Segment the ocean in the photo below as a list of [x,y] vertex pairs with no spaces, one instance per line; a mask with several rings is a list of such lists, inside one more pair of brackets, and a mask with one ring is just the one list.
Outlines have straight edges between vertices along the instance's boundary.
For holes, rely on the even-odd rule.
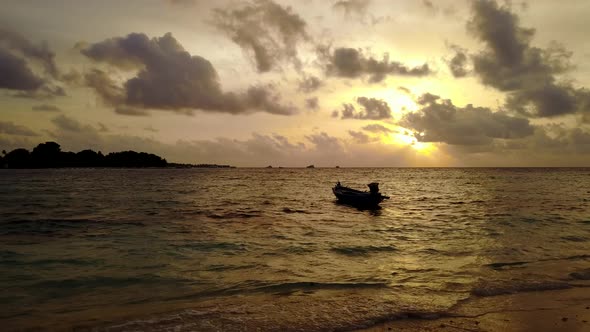
[[[78,169],[0,170],[0,322],[5,329],[144,331],[154,330],[195,331],[305,331],[354,330],[389,320],[443,316],[459,304],[484,297],[590,286],[590,168],[387,168],[237,169]],[[382,203],[380,209],[362,210],[336,203],[330,188],[338,181],[347,186],[365,190],[368,182],[379,181],[381,192],[392,197]]]

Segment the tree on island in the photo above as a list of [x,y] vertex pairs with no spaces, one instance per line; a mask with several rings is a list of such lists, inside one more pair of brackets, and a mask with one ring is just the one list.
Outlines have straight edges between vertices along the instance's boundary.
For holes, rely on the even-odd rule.
[[89,149],[81,151],[77,153],[71,152],[62,152],[59,144],[55,142],[48,142],[40,144],[30,152],[23,148],[16,149],[8,153],[3,150],[3,155],[0,159],[0,166],[4,168],[49,168],[72,167],[131,167],[135,168],[150,167],[166,167],[168,164],[166,160],[156,155],[144,152],[127,151],[110,153],[105,156],[100,152],[96,152]]

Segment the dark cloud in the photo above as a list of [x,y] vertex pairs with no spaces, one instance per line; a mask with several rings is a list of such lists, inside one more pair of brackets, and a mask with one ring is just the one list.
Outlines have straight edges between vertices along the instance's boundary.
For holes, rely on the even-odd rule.
[[369,132],[376,133],[386,134],[395,132],[395,131],[380,124],[369,124],[371,125],[364,126],[362,129]]
[[98,122],[100,123],[97,123],[98,128],[98,132],[108,132],[110,131],[106,125],[102,123]]
[[81,84],[83,80],[83,77],[81,73],[73,69],[66,73],[63,73],[60,77],[62,81],[68,84],[77,85]]
[[440,13],[446,16],[453,16],[456,14],[457,10],[452,4],[449,4],[445,6],[440,2],[428,0],[422,0],[421,3],[422,6],[429,14],[436,15]]
[[236,8],[216,9],[214,19],[215,26],[225,33],[246,52],[252,56],[259,72],[267,72],[277,67],[280,61],[285,60],[291,61],[299,68],[300,63],[297,57],[297,43],[309,39],[306,29],[306,22],[289,7],[284,7],[270,0],[256,0],[256,1],[240,4]]
[[310,97],[312,98],[307,98],[305,101],[305,105],[307,109],[312,110],[318,110],[320,106],[318,97]]
[[[354,105],[345,103],[342,110],[340,112],[342,119],[351,119],[374,120],[388,119],[392,117],[391,109],[385,101],[379,99],[363,97],[359,97],[355,100],[361,107],[361,109],[357,111]],[[339,112],[335,110],[332,116],[337,117]]]
[[121,106],[119,106],[114,109],[115,113],[123,115],[134,116],[149,116],[148,112],[142,109],[132,108],[134,107]]
[[375,83],[380,82],[389,75],[410,76],[425,76],[432,73],[427,63],[421,66],[411,68],[397,61],[390,62],[388,54],[384,55],[382,60],[380,61],[372,57],[366,57],[360,50],[352,48],[337,48],[329,58],[326,67],[328,75],[350,78],[358,78],[367,75],[371,83]]
[[[15,90],[14,97],[41,99],[65,95],[65,91],[62,87],[55,85],[55,81],[60,79],[60,75],[55,62],[55,54],[51,51],[46,43],[37,45],[32,43],[19,33],[9,30],[0,28],[0,89]],[[39,73],[34,71],[32,66],[43,67],[43,73]]]
[[590,132],[581,128],[569,128],[562,125],[550,124],[535,127],[533,134],[520,139],[504,140],[496,140],[479,153],[471,154],[470,146],[449,146],[441,147],[447,153],[454,155],[464,163],[476,166],[488,166],[492,165],[505,166],[527,166],[534,165],[557,166],[586,166],[590,153]]
[[35,90],[39,88],[44,84],[44,80],[34,74],[23,59],[12,54],[0,48],[0,89],[21,90]]
[[549,152],[553,154],[590,154],[590,132],[581,128],[567,128],[562,125],[552,124],[537,128],[535,134],[531,139],[521,142],[521,146],[509,146],[506,148],[519,149],[525,149],[532,151]]
[[46,104],[42,104],[40,105],[36,105],[32,106],[32,110],[36,111],[49,112],[58,112],[62,111],[60,108],[54,105]]
[[441,99],[436,95],[427,94],[419,98],[422,108],[416,112],[407,114],[400,120],[400,125],[414,131],[416,139],[421,142],[442,142],[453,145],[490,145],[494,139],[512,139],[525,137],[533,134],[534,129],[527,119],[510,116],[504,112],[493,112],[488,108],[468,106],[462,108],[454,105],[447,99]]
[[360,131],[356,131],[350,130],[348,132],[355,142],[361,144],[365,144],[370,142],[373,141],[370,136]]
[[312,144],[314,144],[316,150],[324,151],[328,152],[328,151],[333,153],[343,150],[343,146],[339,139],[335,137],[331,136],[324,132],[320,132],[322,133],[305,136]]
[[175,5],[188,6],[194,5],[200,0],[167,0],[165,1],[171,4],[171,5]]
[[521,27],[518,16],[512,12],[507,5],[499,6],[494,0],[475,0],[472,7],[473,15],[468,24],[468,30],[479,40],[483,42],[485,46],[484,50],[472,56],[474,71],[480,78],[484,84],[509,93],[507,106],[511,109],[532,117],[550,117],[579,112],[590,112],[590,107],[582,101],[589,95],[585,90],[577,89],[567,82],[558,82],[556,76],[571,68],[569,61],[572,54],[556,42],[545,49],[532,46],[531,41],[535,33],[534,29]]
[[20,90],[11,95],[14,97],[21,98],[34,99],[38,100],[53,99],[56,97],[62,97],[67,95],[63,87],[46,84],[35,90]]
[[12,31],[0,28],[0,47],[11,50],[20,54],[27,59],[34,60],[41,64],[44,68],[46,72],[54,78],[58,77],[59,72],[55,62],[55,54],[51,51],[46,43],[36,45],[32,43],[19,33]]
[[332,7],[334,10],[341,11],[347,16],[354,14],[363,15],[366,13],[369,6],[372,0],[340,0],[335,2]]
[[468,75],[469,71],[467,67],[469,59],[468,58],[467,50],[456,45],[449,45],[450,49],[454,51],[453,57],[447,61],[450,70],[453,76],[457,78],[464,77]]
[[320,79],[315,76],[308,76],[299,82],[299,85],[298,90],[306,93],[310,93],[315,91],[321,87],[323,83]]
[[84,81],[87,86],[94,89],[97,94],[109,105],[117,105],[121,104],[125,102],[125,92],[123,88],[117,85],[115,81],[111,78],[109,74],[104,71],[97,69],[93,69],[84,74]]
[[28,128],[21,125],[18,125],[11,122],[0,121],[0,133],[11,135],[22,136],[38,136],[38,134]]
[[416,99],[416,102],[420,105],[426,105],[434,103],[438,100],[440,99],[440,97],[436,95],[429,93],[424,93]]
[[422,0],[422,4],[426,7],[430,9],[434,9],[435,7],[433,3],[429,0]]
[[52,123],[60,130],[71,132],[83,132],[86,128],[76,120],[67,116],[63,115],[60,115],[52,119]]
[[529,116],[542,117],[551,117],[569,114],[578,111],[590,114],[590,91],[583,89],[575,89],[568,83],[560,84],[547,83],[543,85],[539,85],[531,89],[524,89],[515,93],[510,94],[507,99],[506,106],[510,109]]
[[404,92],[405,94],[412,95],[412,94],[411,90],[406,87],[402,86],[398,86],[397,89],[398,90]]
[[124,37],[112,38],[89,46],[81,50],[82,54],[97,62],[104,62],[120,69],[138,68],[137,74],[119,86],[110,74],[97,68],[85,73],[85,84],[93,88],[107,104],[117,107],[125,106],[140,109],[155,109],[170,110],[190,114],[187,110],[196,109],[239,114],[262,111],[274,114],[288,115],[296,111],[293,107],[280,104],[280,96],[274,93],[271,86],[253,86],[242,93],[227,93],[223,92],[215,69],[209,61],[199,56],[190,56],[169,32],[163,36],[150,39],[144,34],[134,33]]

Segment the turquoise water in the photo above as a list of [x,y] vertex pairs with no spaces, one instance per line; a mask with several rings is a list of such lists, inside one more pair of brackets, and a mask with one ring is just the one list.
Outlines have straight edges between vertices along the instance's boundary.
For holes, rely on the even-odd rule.
[[[245,330],[319,330],[352,329],[407,315],[430,317],[443,314],[458,303],[474,298],[519,292],[590,286],[590,169],[337,169],[124,169],[0,170],[0,319],[10,330],[27,328],[56,329],[95,327],[110,330],[155,330],[168,329],[218,331]],[[361,210],[337,204],[330,189],[337,181],[362,190],[368,182],[378,181],[382,192],[392,197],[378,210]]]

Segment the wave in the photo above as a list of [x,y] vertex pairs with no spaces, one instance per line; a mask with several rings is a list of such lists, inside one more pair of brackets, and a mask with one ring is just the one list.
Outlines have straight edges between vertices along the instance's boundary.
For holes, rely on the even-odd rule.
[[180,278],[171,278],[163,277],[151,274],[132,277],[117,277],[95,276],[53,280],[47,280],[35,283],[32,287],[42,292],[50,292],[53,294],[59,294],[55,292],[56,289],[65,290],[71,290],[75,289],[77,291],[84,289],[90,291],[97,288],[123,288],[132,286],[160,284],[179,284],[184,283],[189,284],[194,282],[193,280]]
[[480,283],[471,290],[471,294],[480,297],[487,297],[525,292],[527,292],[567,289],[572,288],[572,285],[564,282],[550,281],[546,281],[528,282],[522,281],[520,282],[509,282],[503,283],[489,282],[484,282]]
[[571,235],[569,236],[565,236],[561,237],[561,239],[572,242],[587,242],[588,240],[588,238],[580,236],[577,236]]
[[261,281],[247,281],[228,288],[221,289],[199,294],[208,296],[223,295],[231,295],[247,293],[259,293],[282,294],[291,294],[296,292],[311,293],[316,291],[325,290],[365,289],[374,289],[387,288],[389,284],[382,282],[344,282],[338,283],[306,281],[296,282],[272,283]]
[[173,244],[170,245],[178,249],[184,249],[209,252],[212,251],[247,251],[247,245],[239,243],[221,242],[196,242],[194,243]]
[[384,246],[350,246],[336,247],[329,249],[339,254],[350,256],[362,256],[367,255],[371,253],[392,252],[398,251],[397,247],[390,245]]
[[503,269],[505,267],[520,266],[525,265],[530,263],[531,262],[522,261],[519,261],[515,262],[501,262],[486,264],[483,266],[491,267],[492,269],[499,270]]
[[45,267],[45,268],[57,265],[85,266],[97,266],[105,262],[104,260],[98,259],[42,259],[40,260],[27,261],[25,260],[1,260],[0,265],[9,266],[24,266]]
[[236,219],[234,218],[243,219],[247,219],[261,216],[261,213],[255,212],[257,213],[247,212],[227,212],[229,213],[219,214],[208,214],[207,217],[213,219]]
[[290,246],[282,250],[286,253],[291,254],[298,254],[298,255],[302,254],[306,254],[314,252],[316,250],[309,248],[307,248],[299,246]]
[[585,269],[585,270],[574,272],[569,274],[569,275],[572,279],[581,280],[590,280],[590,269]]
[[214,265],[210,265],[204,270],[209,271],[214,271],[218,272],[225,271],[232,271],[246,269],[253,269],[261,266],[256,264],[244,265],[232,265],[216,264]]
[[305,210],[299,209],[291,209],[287,207],[286,207],[282,209],[283,212],[289,214],[299,213],[304,214],[311,214],[311,212]]
[[[306,306],[300,308],[287,306],[288,315],[262,313],[262,310],[276,310],[277,308],[269,308],[270,304],[262,303],[255,307],[249,307],[239,304],[230,304],[223,306],[213,306],[179,310],[162,314],[155,314],[141,318],[122,321],[115,323],[110,322],[100,329],[111,331],[172,331],[188,329],[201,331],[353,331],[373,328],[384,323],[407,319],[414,320],[433,320],[446,317],[453,317],[450,313],[444,310],[433,311],[392,306],[374,306],[370,309],[366,309],[359,312],[349,305],[334,303],[326,307]],[[285,308],[286,304],[280,303],[279,308]]]

